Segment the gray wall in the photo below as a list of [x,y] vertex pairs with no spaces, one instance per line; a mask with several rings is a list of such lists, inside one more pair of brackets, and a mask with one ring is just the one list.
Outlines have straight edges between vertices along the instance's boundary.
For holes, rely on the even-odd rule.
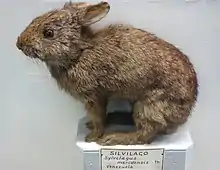
[[[0,120],[0,170],[71,170],[76,169],[82,170],[82,158],[74,143],[78,119],[86,115],[82,104],[74,100],[63,92],[59,91],[54,81],[48,76],[48,72],[43,65],[34,63],[17,50],[15,46],[16,38],[33,17],[51,8],[59,6],[62,2],[58,0],[18,0],[13,2],[11,1],[0,1],[0,47],[1,51],[0,64],[1,62],[0,73],[1,80],[0,85],[0,101],[1,105]],[[125,1],[119,0],[109,0],[112,5],[112,10],[107,18],[103,22],[104,24],[110,21],[119,21],[128,22],[138,27],[147,29],[155,33],[159,36],[180,47],[190,58],[197,70],[200,84],[199,100],[197,106],[189,123],[195,145],[195,159],[192,169],[205,170],[217,170],[220,164],[219,157],[220,130],[219,97],[220,93],[219,62],[220,47],[219,43],[220,35],[220,1],[202,0],[191,3],[187,3],[183,0],[161,0],[161,2],[146,0]]]

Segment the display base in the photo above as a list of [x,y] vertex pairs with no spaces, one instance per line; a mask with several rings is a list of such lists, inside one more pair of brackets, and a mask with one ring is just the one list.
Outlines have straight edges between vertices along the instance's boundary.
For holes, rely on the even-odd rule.
[[[189,170],[192,160],[192,154],[193,142],[190,135],[189,131],[184,127],[180,128],[177,132],[171,135],[165,135],[158,138],[152,143],[148,145],[128,145],[106,146],[101,146],[94,142],[88,143],[84,141],[85,137],[89,132],[85,125],[87,118],[84,118],[79,121],[76,145],[79,147],[83,154],[84,160],[84,170],[93,170],[122,169],[129,170],[129,169],[133,170],[137,169],[162,170]],[[117,161],[109,161],[110,166],[104,167],[103,163],[106,165],[106,161],[104,162],[102,157],[103,151],[108,152],[108,150],[114,151],[115,153],[120,154],[118,151],[128,152],[132,152],[137,151],[140,153],[141,149],[143,155],[144,151],[149,151],[149,156],[145,158],[145,162],[147,160],[148,167],[139,165],[137,166],[113,166]],[[129,127],[118,127],[120,126],[110,129],[114,131],[114,128],[124,130],[131,128]],[[152,161],[158,163],[158,166],[152,165]],[[157,156],[157,151],[163,156]],[[131,154],[129,159],[132,157]],[[128,162],[131,164],[133,162]]]

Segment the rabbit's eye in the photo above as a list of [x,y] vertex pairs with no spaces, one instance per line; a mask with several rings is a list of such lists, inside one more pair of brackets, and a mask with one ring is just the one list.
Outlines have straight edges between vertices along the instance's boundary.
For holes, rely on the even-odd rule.
[[53,38],[54,34],[54,31],[50,29],[46,30],[44,30],[43,34],[45,38]]

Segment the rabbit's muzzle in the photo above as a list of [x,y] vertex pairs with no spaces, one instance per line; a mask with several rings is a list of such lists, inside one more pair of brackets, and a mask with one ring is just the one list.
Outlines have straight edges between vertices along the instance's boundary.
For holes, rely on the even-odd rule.
[[19,36],[17,39],[16,45],[19,50],[23,50],[24,44],[21,40],[21,38]]

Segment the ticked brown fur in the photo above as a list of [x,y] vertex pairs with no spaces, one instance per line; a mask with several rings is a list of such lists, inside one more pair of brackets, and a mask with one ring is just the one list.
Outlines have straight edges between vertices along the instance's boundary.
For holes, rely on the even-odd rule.
[[[104,18],[110,8],[108,2],[102,2],[94,5],[83,3],[67,3],[60,9],[53,10],[38,17],[31,22],[18,38],[17,42],[17,46],[25,54],[30,57],[37,58],[45,62],[51,74],[57,81],[59,87],[84,103],[91,121],[86,124],[92,131],[86,138],[87,141],[95,141],[103,145],[125,144],[123,145],[149,143],[153,141],[156,135],[163,133],[171,133],[187,121],[197,99],[197,78],[196,73],[192,65],[187,56],[171,44],[146,31],[126,25],[115,24],[99,30],[93,30],[90,25]],[[107,99],[122,99],[129,100],[133,105],[133,118],[137,129],[136,132],[104,134]],[[44,34],[47,29],[53,32],[53,36],[48,38]]]

